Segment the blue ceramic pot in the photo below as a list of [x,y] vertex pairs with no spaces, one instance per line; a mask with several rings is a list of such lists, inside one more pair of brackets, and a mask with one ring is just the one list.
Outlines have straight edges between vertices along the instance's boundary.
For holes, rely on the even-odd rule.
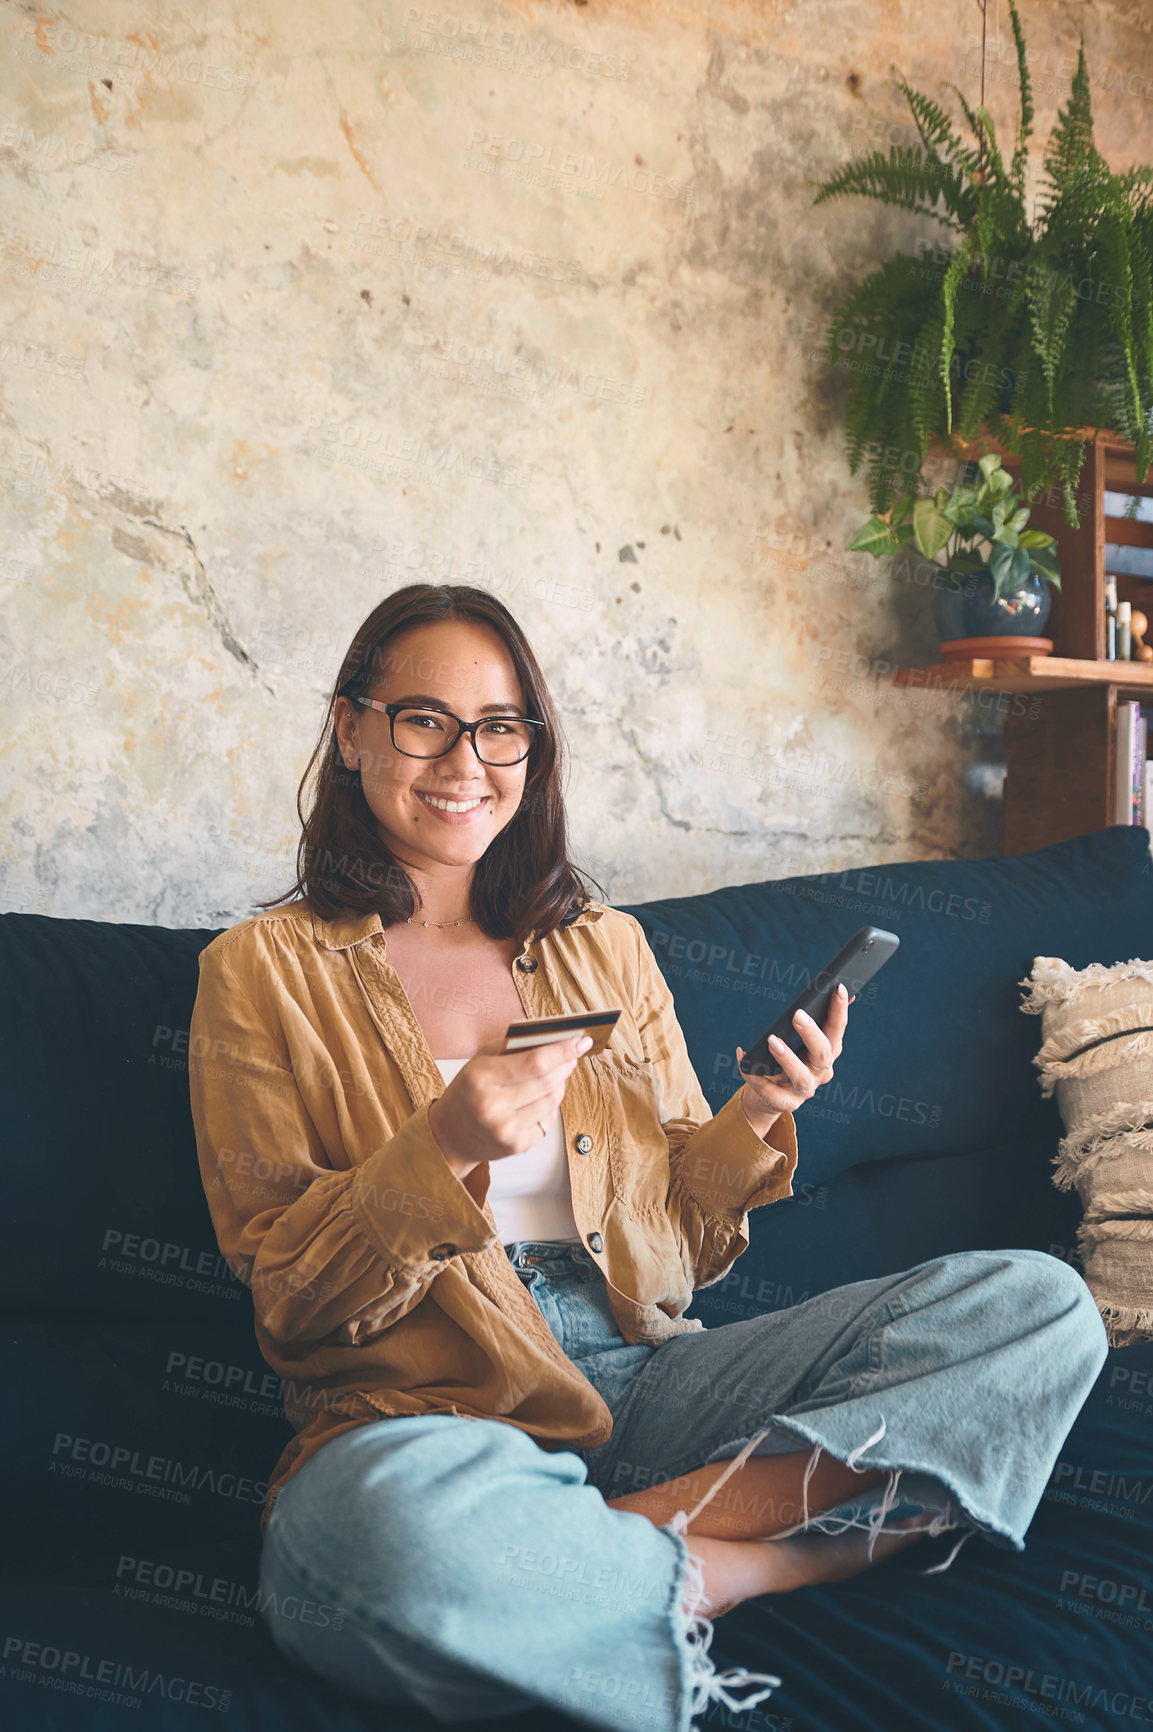
[[994,600],[994,580],[991,572],[986,569],[964,577],[942,570],[940,578],[934,580],[933,617],[942,641],[993,636],[1041,636],[1053,603],[1048,580],[1034,573],[1016,590]]

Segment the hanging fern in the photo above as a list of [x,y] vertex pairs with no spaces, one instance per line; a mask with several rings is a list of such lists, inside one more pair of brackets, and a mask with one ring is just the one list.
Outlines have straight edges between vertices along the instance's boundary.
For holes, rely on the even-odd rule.
[[871,509],[881,516],[919,471],[934,439],[971,441],[982,427],[1021,462],[1021,496],[1029,503],[1040,489],[1059,488],[1070,525],[1079,526],[1075,495],[1086,444],[1073,436],[1081,427],[1110,428],[1134,446],[1137,480],[1144,480],[1150,464],[1153,394],[1153,168],[1145,166],[1115,174],[1096,149],[1083,41],[1068,101],[1060,112],[1045,153],[1035,223],[1026,215],[1025,182],[1034,111],[1023,36],[1014,0],[1008,0],[1019,70],[1020,106],[1011,165],[1005,166],[990,113],[952,85],[977,144],[966,145],[941,105],[898,78],[922,144],[869,153],[838,171],[819,189],[814,205],[839,196],[864,195],[932,219],[956,234],[952,249],[925,243],[919,255],[897,254],[864,279],[842,302],[831,321],[826,348],[829,364],[851,372],[845,414],[850,473],[866,465]]

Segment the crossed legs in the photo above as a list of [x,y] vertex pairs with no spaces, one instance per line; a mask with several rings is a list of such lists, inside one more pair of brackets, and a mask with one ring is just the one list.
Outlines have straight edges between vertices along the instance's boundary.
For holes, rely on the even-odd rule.
[[[910,1516],[878,1534],[859,1527],[837,1534],[793,1534],[806,1510],[810,1516],[832,1509],[858,1492],[879,1485],[889,1477],[889,1469],[858,1470],[822,1453],[813,1466],[809,1451],[746,1459],[684,1531],[686,1540],[703,1573],[704,1598],[696,1610],[708,1617],[722,1614],[748,1598],[846,1578],[883,1561],[921,1538],[929,1530],[922,1516]],[[677,1509],[694,1507],[726,1473],[730,1461],[722,1460],[653,1487],[606,1501],[610,1507],[644,1515],[659,1528],[670,1522]]]

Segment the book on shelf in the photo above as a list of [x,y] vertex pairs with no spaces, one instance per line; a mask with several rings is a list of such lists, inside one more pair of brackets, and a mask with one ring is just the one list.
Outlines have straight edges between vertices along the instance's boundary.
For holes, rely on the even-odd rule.
[[1150,723],[1153,719],[1153,708],[1147,703],[1139,703],[1137,710],[1137,747],[1134,765],[1134,824],[1143,824],[1148,828],[1153,821],[1153,801],[1150,797],[1151,790],[1150,785]]
[[1142,810],[1144,802],[1144,766],[1143,735],[1147,737],[1147,729],[1143,731],[1142,705],[1136,700],[1119,700],[1117,704],[1117,720],[1113,809],[1113,824],[1133,824],[1142,822]]
[[1149,827],[1153,822],[1153,800],[1149,797],[1153,790],[1149,783],[1149,751],[1153,741],[1150,731],[1150,723],[1153,719],[1153,705],[1147,702],[1138,701],[1137,734],[1134,753],[1133,824]]

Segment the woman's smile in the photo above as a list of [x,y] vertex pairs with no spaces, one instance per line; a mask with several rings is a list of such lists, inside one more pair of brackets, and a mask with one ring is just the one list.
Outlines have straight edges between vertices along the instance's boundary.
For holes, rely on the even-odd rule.
[[468,823],[488,806],[491,796],[481,796],[454,798],[430,793],[414,788],[414,793],[425,807],[443,821],[456,824]]

